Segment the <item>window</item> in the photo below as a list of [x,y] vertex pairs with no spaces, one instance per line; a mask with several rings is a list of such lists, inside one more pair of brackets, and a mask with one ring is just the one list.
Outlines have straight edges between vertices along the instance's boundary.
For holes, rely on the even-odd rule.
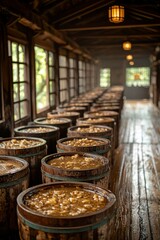
[[60,55],[59,58],[59,70],[60,86],[60,104],[64,103],[68,101],[68,88],[67,77],[68,79],[67,72],[67,57],[65,56]]
[[93,63],[91,66],[91,89],[93,89],[96,85],[95,72],[95,66]]
[[14,114],[14,121],[20,120],[28,116],[29,110],[28,111],[29,105],[29,94],[28,87],[29,87],[27,75],[27,64],[25,56],[26,48],[25,50],[25,45],[21,44],[21,43],[9,41],[9,52],[12,57],[12,63],[13,83],[13,94]]
[[55,74],[54,56],[55,55],[51,52],[49,52],[48,55],[48,68],[49,74],[48,72],[49,80],[49,90],[50,102],[50,106],[55,107],[56,103],[55,101],[56,99],[56,89]]
[[91,89],[91,67],[90,63],[86,63],[86,91],[92,90]]
[[70,87],[70,98],[71,98],[75,97],[76,91],[76,60],[72,58],[69,58],[69,77],[70,85],[69,83]]
[[79,94],[81,94],[85,92],[85,62],[84,62],[81,60],[80,59],[78,63],[79,67]]
[[126,69],[126,86],[129,87],[133,86],[136,87],[148,87],[150,84],[150,68],[148,67],[131,67]]
[[100,87],[110,87],[110,81],[111,73],[110,68],[104,68],[100,70]]
[[48,64],[47,66],[48,60],[48,52],[44,49],[37,46],[35,46],[35,62],[36,80],[36,105],[37,113],[39,113],[49,108],[49,89],[48,72]]

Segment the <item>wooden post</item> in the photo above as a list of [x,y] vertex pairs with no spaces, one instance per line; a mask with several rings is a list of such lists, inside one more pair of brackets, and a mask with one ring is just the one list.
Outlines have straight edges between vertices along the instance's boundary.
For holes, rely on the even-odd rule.
[[14,127],[13,117],[14,115],[13,106],[12,93],[13,95],[12,86],[12,74],[11,59],[9,59],[8,54],[8,43],[7,30],[7,26],[3,21],[1,18],[0,23],[0,71],[0,78],[1,88],[3,92],[2,94],[3,112],[2,121],[0,123],[0,137],[8,137],[12,136]]

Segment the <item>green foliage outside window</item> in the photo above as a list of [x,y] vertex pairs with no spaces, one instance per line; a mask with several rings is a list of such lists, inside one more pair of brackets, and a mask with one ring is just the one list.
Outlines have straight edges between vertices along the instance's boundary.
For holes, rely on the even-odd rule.
[[129,87],[133,86],[136,87],[148,87],[150,84],[150,68],[148,67],[131,67],[126,69],[126,86]]
[[100,70],[100,87],[109,87],[110,85],[110,69],[108,68],[104,68]]

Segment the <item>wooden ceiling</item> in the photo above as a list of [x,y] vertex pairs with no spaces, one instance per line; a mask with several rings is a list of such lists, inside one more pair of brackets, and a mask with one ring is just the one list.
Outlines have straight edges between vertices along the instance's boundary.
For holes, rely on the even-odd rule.
[[132,50],[135,54],[148,54],[152,53],[156,46],[160,44],[160,0],[119,0],[118,3],[125,7],[125,22],[118,24],[110,23],[108,19],[108,8],[112,5],[117,4],[117,1],[109,0],[36,0],[23,0],[19,1],[17,0],[15,2],[22,2],[36,15],[40,16],[52,27],[68,36],[82,47],[86,49],[95,57],[100,58],[109,55],[116,56],[123,55],[124,53],[122,46],[123,41],[127,40],[131,41],[133,47]]

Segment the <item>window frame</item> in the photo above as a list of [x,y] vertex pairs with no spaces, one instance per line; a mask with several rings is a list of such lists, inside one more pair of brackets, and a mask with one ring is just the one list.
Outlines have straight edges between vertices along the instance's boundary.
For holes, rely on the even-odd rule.
[[[15,125],[16,124],[20,122],[21,122],[30,117],[30,95],[29,90],[30,86],[29,75],[29,66],[27,56],[27,42],[23,40],[20,41],[14,37],[9,36],[8,39],[8,48],[9,56],[11,56],[12,72],[12,83],[13,91],[12,95],[13,103],[13,107],[14,117],[13,117]],[[24,62],[20,61],[19,56],[19,52],[18,48],[22,45],[24,49]],[[25,88],[24,86],[25,97],[22,99],[21,100],[20,93],[20,85],[23,84],[27,86]],[[12,44],[16,44],[16,52],[17,60],[14,60],[12,54]],[[17,81],[14,81],[13,70],[14,63],[15,64],[17,64]],[[26,109],[26,115],[24,116],[22,116],[21,105],[23,103],[27,104]],[[24,68],[24,79],[22,82],[20,79],[20,66],[23,66]],[[14,98],[14,85],[17,85],[18,89],[18,98],[16,101]],[[19,118],[15,119],[15,106],[18,105],[18,117]]]

